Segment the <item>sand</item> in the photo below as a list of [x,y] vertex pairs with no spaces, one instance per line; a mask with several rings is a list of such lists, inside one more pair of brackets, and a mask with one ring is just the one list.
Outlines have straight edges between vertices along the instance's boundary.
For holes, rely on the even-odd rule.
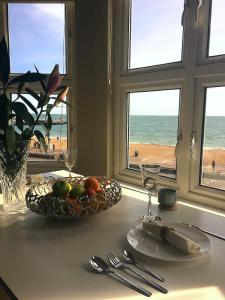
[[[55,153],[62,152],[62,151],[67,149],[67,139],[65,138],[57,139],[57,137],[51,137],[47,152],[48,154],[48,156],[53,154]],[[30,156],[35,157],[35,156],[39,157],[41,155],[45,155],[45,152],[43,148],[39,148],[37,144],[35,148],[35,142],[36,144],[37,140],[36,138],[33,138],[31,142],[29,152],[30,152]]]
[[[175,153],[174,154],[175,147],[171,146],[167,146],[154,144],[142,144],[130,143],[129,152],[129,160],[130,164],[151,163],[157,163],[166,167],[175,168],[176,164]],[[212,163],[215,160],[215,172],[225,174],[225,150],[222,149],[204,150],[203,168],[204,172],[213,172]],[[67,138],[62,138],[57,141],[57,137],[51,137],[48,153],[51,155],[55,152],[59,152],[67,149]],[[35,139],[31,141],[30,151],[33,155],[42,153],[43,155],[45,151],[34,146]]]
[[[129,160],[131,164],[148,163],[157,163],[164,166],[174,168],[176,165],[175,152],[174,154],[175,147],[171,146],[167,146],[154,144],[137,144],[131,143],[129,150]],[[203,167],[205,172],[213,170],[212,166],[212,162],[215,161],[215,172],[220,173],[225,173],[225,150],[221,149],[217,149],[213,150],[204,150],[203,161]],[[135,150],[138,154],[135,155]]]

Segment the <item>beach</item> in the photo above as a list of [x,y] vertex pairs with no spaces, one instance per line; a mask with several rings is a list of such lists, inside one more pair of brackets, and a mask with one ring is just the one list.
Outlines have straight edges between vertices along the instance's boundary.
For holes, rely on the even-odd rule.
[[48,157],[46,158],[50,159],[54,159],[54,154],[62,152],[62,151],[67,149],[67,138],[51,137],[50,140],[48,147],[47,156],[43,148],[38,146],[37,139],[34,137],[31,141],[31,143],[29,149],[29,156],[35,158],[33,157],[42,158]]
[[[152,163],[157,163],[166,167],[175,168],[176,164],[175,153],[175,146],[167,146],[155,144],[130,143],[129,150],[129,164]],[[208,149],[204,151],[203,160],[203,172],[212,172],[213,170],[212,166],[212,162],[215,161],[215,167],[214,172],[222,174],[225,174],[225,150],[221,149]]]

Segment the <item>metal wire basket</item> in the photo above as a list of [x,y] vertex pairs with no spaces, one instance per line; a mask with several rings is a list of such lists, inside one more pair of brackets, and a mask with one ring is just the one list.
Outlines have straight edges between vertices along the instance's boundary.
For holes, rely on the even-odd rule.
[[121,198],[121,193],[122,195],[120,184],[116,180],[107,178],[102,176],[95,176],[99,183],[101,191],[102,192],[91,197],[86,195],[83,196],[78,199],[72,199],[69,197],[60,197],[52,195],[52,186],[56,181],[61,180],[65,181],[71,184],[71,186],[75,186],[78,184],[83,184],[87,177],[83,177],[79,176],[81,177],[59,178],[50,179],[43,183],[30,187],[26,194],[26,199],[27,207],[32,211],[40,215],[59,218],[79,218],[83,216],[92,215],[98,213],[111,207],[117,203]]

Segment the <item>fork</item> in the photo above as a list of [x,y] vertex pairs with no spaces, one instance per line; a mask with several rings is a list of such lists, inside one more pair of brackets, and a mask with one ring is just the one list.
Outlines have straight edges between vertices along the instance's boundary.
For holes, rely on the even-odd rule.
[[147,279],[143,276],[141,275],[133,269],[127,266],[123,263],[115,256],[110,252],[107,254],[106,255],[110,263],[114,268],[119,269],[126,269],[130,271],[139,277],[146,283],[153,288],[165,294],[169,291],[157,283],[149,279]]

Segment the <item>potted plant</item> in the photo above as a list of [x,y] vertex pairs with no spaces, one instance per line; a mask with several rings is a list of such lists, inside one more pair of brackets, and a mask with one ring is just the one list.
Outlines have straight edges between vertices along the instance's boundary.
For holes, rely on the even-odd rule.
[[[31,139],[36,138],[45,151],[47,151],[47,144],[52,124],[51,112],[53,108],[63,101],[66,105],[65,98],[69,88],[65,86],[60,86],[63,78],[59,73],[59,66],[56,65],[49,76],[40,73],[36,67],[36,72],[29,72],[10,79],[10,62],[7,44],[5,38],[2,38],[0,42],[0,181],[5,210],[14,211],[25,207],[25,195],[26,173],[28,150]],[[29,88],[29,84],[34,82],[40,84],[39,93]],[[11,99],[10,90],[17,91],[15,99]],[[37,125],[41,125],[46,134],[37,129]],[[53,99],[53,103],[49,104],[51,99]],[[35,99],[31,102],[29,98]],[[58,95],[53,97],[53,93]],[[37,105],[32,104],[35,101]]]

